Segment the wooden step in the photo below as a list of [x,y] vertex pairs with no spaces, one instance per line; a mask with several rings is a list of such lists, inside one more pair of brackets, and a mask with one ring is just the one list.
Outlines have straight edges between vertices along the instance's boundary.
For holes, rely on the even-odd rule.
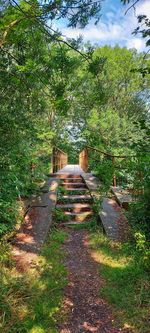
[[63,173],[65,174],[57,174],[59,178],[60,177],[64,177],[66,180],[66,178],[70,178],[75,179],[73,178],[78,178],[82,179],[81,175],[79,174],[69,174],[65,173],[67,174]]
[[[80,183],[82,180],[81,176],[80,178],[66,178],[62,179],[64,183]],[[84,181],[83,182],[84,184]]]
[[88,191],[89,193],[88,189],[83,187],[84,188],[81,187],[77,188],[71,187],[73,188],[66,188],[66,191],[70,192],[69,191],[77,192],[84,191],[82,192]]
[[68,189],[73,188],[87,188],[85,184],[83,183],[63,183],[60,185],[67,189],[70,188]]
[[81,225],[85,225],[90,221],[85,220],[87,221],[81,221],[83,222],[79,221],[81,222],[77,221],[73,221],[69,220],[71,221],[60,224],[63,226],[64,226],[68,227],[66,226],[70,227],[68,226]]
[[69,204],[57,204],[57,206],[55,207],[63,209],[64,207],[64,209],[69,208],[77,208],[75,207],[80,208],[84,208],[82,207],[87,208],[91,207],[92,206],[88,203],[69,203],[71,204],[67,203]]
[[62,200],[74,202],[74,201],[77,202],[83,202],[81,201],[88,202],[92,202],[92,198],[90,194],[84,195],[85,194],[77,195],[71,195],[67,194],[69,195],[64,195],[62,196]]
[[58,204],[57,203],[56,208],[61,209],[64,211],[64,210],[66,211],[70,211],[75,213],[79,213],[87,211],[91,211],[91,205],[88,203],[69,203],[67,204]]
[[48,177],[50,177],[54,178],[52,177],[60,179],[65,179],[69,178],[70,179],[74,179],[78,178],[82,179],[82,178],[80,174],[69,174],[65,173],[61,174],[55,173],[50,173],[52,174],[47,174]]
[[72,221],[80,221],[78,222],[82,221],[80,222],[87,220],[93,213],[91,209],[90,211],[88,211],[80,213],[76,213],[65,211],[64,214],[71,218]]

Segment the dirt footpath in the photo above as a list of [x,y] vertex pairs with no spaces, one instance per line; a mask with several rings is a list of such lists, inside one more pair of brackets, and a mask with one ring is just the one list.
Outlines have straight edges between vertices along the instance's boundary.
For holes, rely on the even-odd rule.
[[68,314],[65,324],[60,324],[58,328],[60,333],[86,333],[90,332],[105,333],[117,333],[121,332],[126,333],[130,331],[120,329],[115,327],[111,309],[108,305],[105,300],[100,297],[100,289],[103,285],[104,282],[97,270],[101,268],[92,258],[90,254],[90,249],[88,245],[88,234],[86,230],[68,230],[69,236],[64,246],[66,254],[65,264],[69,275],[69,283],[65,290],[64,308],[63,311]]
[[35,262],[37,258],[37,254],[38,254],[47,236],[49,230],[52,223],[52,211],[55,206],[56,202],[56,191],[58,184],[57,180],[49,178],[46,182],[42,193],[37,196],[31,198],[30,203],[29,209],[19,230],[15,237],[12,241],[12,253],[14,260],[15,258],[17,268],[22,271],[29,269],[33,262]]

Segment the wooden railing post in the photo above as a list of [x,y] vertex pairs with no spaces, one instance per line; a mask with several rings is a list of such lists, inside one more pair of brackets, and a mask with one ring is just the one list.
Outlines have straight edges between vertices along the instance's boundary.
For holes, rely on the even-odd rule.
[[55,147],[53,147],[52,152],[52,172],[55,173],[55,165],[56,155],[55,157],[56,152],[55,151]]
[[115,171],[115,157],[113,157],[112,160],[114,170],[113,171],[113,186],[116,187],[117,185]]
[[87,172],[88,170],[88,150],[89,149],[85,148],[80,152],[79,157],[79,163],[80,167],[84,170],[83,171]]
[[58,148],[57,147],[53,147],[52,154],[52,172],[55,173],[60,170],[67,165],[68,159],[68,155],[64,152]]
[[94,151],[104,155],[106,157],[108,157],[112,159],[113,166],[114,170],[113,177],[113,186],[116,187],[117,185],[117,183],[115,171],[115,167],[116,159],[120,158],[122,159],[126,159],[124,158],[130,157],[131,159],[131,156],[119,155],[113,155],[109,153],[102,151],[96,148],[90,147],[92,146],[88,146],[82,150],[79,155],[79,164],[82,169],[86,172],[87,172],[88,168],[88,151]]

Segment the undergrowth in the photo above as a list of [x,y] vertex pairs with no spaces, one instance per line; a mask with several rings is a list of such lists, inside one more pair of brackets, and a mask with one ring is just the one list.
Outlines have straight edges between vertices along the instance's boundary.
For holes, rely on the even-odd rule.
[[0,189],[0,238],[6,233],[11,232],[16,228],[16,224],[20,224],[23,220],[24,213],[26,209],[25,206],[25,200],[32,194],[37,192],[40,186],[44,183],[46,179],[45,174],[49,172],[50,167],[49,156],[46,155],[42,156],[42,155],[34,158],[34,166],[31,171],[31,164],[27,157],[23,160],[23,164],[18,166],[18,162],[16,169],[10,171],[6,170],[1,170]]
[[61,319],[61,316],[60,312],[62,299],[63,289],[67,282],[66,280],[67,276],[66,270],[62,262],[63,256],[61,246],[67,236],[63,231],[59,230],[53,229],[46,242],[33,268],[25,273],[18,272],[12,259],[10,253],[10,249],[9,245],[2,241],[1,245],[2,253],[0,257],[0,333],[57,333],[57,314],[59,310],[59,321],[63,322],[63,314]]
[[59,223],[64,223],[69,221],[69,216],[68,216],[63,212],[61,208],[55,208],[53,212],[53,225],[58,226]]
[[149,294],[150,284],[148,266],[145,267],[140,260],[140,253],[134,244],[128,243],[121,244],[110,240],[100,231],[90,233],[90,243],[92,250],[92,256],[96,262],[100,263],[99,270],[100,274],[105,280],[104,286],[100,290],[100,295],[108,300],[109,304],[112,304],[115,312],[116,318],[121,326],[130,330],[130,332],[139,333],[149,333],[149,318],[150,292]]
[[97,218],[93,216],[93,217],[90,218],[90,220],[86,221],[85,222],[73,225],[71,225],[68,227],[76,230],[86,230],[92,232],[99,230],[99,223]]

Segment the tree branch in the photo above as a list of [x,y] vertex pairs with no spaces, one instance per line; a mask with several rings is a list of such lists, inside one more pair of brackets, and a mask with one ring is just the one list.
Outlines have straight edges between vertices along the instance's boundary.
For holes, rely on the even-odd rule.
[[[38,17],[34,16],[34,17],[31,18],[33,18],[38,22],[36,23],[41,23],[39,24],[43,26],[42,27],[39,27],[42,32],[45,33],[54,40],[59,43],[62,43],[66,45],[70,48],[72,49],[81,55],[85,60],[89,61],[89,57],[87,56],[79,50],[72,45],[70,44],[65,40],[55,36],[54,34],[57,34],[57,31],[56,31],[40,19]],[[22,9],[16,2],[15,0],[12,0],[14,3],[23,14],[26,18],[30,18],[32,17],[27,14],[27,13],[23,10]],[[49,33],[50,32],[46,29],[50,29],[53,33],[53,35]],[[43,27],[43,30],[42,28]]]
[[5,42],[7,36],[9,32],[12,28],[26,18],[23,18],[25,17],[18,19],[17,19],[10,23],[7,27],[4,33],[1,41],[0,42],[0,49],[2,47]]
[[137,0],[126,10],[125,15],[126,15],[131,8],[134,8],[135,11],[135,5],[140,1],[138,0]]

